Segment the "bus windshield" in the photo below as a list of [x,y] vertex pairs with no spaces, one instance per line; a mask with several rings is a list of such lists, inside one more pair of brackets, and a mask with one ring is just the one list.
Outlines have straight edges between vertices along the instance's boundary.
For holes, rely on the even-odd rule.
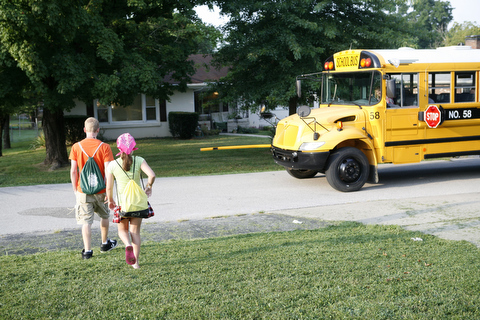
[[381,98],[381,84],[382,78],[380,72],[376,71],[370,71],[366,72],[331,73],[323,73],[323,83],[321,103],[324,104],[352,104],[362,106],[374,105],[380,102]]

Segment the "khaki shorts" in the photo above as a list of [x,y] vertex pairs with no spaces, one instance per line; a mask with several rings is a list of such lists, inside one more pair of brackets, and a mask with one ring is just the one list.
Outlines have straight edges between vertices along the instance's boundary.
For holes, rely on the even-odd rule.
[[101,218],[105,219],[109,219],[109,211],[108,204],[105,203],[105,193],[90,195],[85,194],[80,192],[76,192],[76,204],[75,209],[77,224],[93,224],[94,218],[94,212]]

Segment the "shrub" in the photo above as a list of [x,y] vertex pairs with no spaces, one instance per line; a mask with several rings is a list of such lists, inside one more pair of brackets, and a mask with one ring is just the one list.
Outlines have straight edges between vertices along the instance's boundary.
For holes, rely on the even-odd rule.
[[202,127],[201,130],[203,135],[206,136],[219,135],[219,133],[222,132],[218,129],[214,129],[208,130],[208,128],[204,127]]
[[182,139],[190,139],[194,137],[198,124],[199,117],[198,113],[186,112],[170,112],[168,118],[169,125],[170,131],[173,137],[178,137]]
[[30,147],[30,148],[35,150],[42,147],[45,147],[45,138],[43,132],[41,132],[33,141]]
[[253,127],[249,128],[245,128],[245,127],[238,126],[237,131],[237,133],[251,134],[255,134],[260,132],[259,129]]
[[84,115],[71,115],[67,116],[64,116],[65,130],[65,135],[67,143],[72,145],[77,142],[82,140],[85,136],[84,129],[83,131],[85,120],[89,117]]

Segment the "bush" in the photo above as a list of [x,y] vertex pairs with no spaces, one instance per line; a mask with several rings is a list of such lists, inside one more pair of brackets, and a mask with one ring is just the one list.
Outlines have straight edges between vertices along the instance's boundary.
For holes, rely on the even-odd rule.
[[238,126],[237,131],[237,133],[250,134],[255,134],[260,132],[259,129],[253,127],[249,128],[245,128],[245,127]]
[[43,132],[41,132],[33,141],[31,145],[31,149],[35,150],[42,147],[45,147],[45,138]]
[[219,135],[219,133],[222,132],[218,129],[214,129],[208,130],[208,128],[204,127],[202,127],[201,130],[203,135],[206,136]]
[[173,137],[178,137],[182,139],[190,139],[194,137],[198,124],[199,117],[198,113],[186,112],[170,112],[168,118],[169,125],[170,131]]
[[84,127],[85,120],[89,117],[88,116],[82,115],[70,115],[68,116],[64,116],[65,130],[65,135],[67,143],[72,145],[77,142],[85,138]]

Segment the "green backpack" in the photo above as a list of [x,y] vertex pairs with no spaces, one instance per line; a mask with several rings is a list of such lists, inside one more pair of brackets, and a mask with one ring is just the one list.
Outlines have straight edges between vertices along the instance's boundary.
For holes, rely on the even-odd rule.
[[80,147],[83,152],[88,158],[84,166],[81,171],[80,176],[80,186],[83,193],[88,194],[96,194],[102,190],[106,187],[103,176],[97,164],[94,159],[95,154],[96,154],[103,142],[101,142],[94,153],[92,157],[87,154],[79,142]]

